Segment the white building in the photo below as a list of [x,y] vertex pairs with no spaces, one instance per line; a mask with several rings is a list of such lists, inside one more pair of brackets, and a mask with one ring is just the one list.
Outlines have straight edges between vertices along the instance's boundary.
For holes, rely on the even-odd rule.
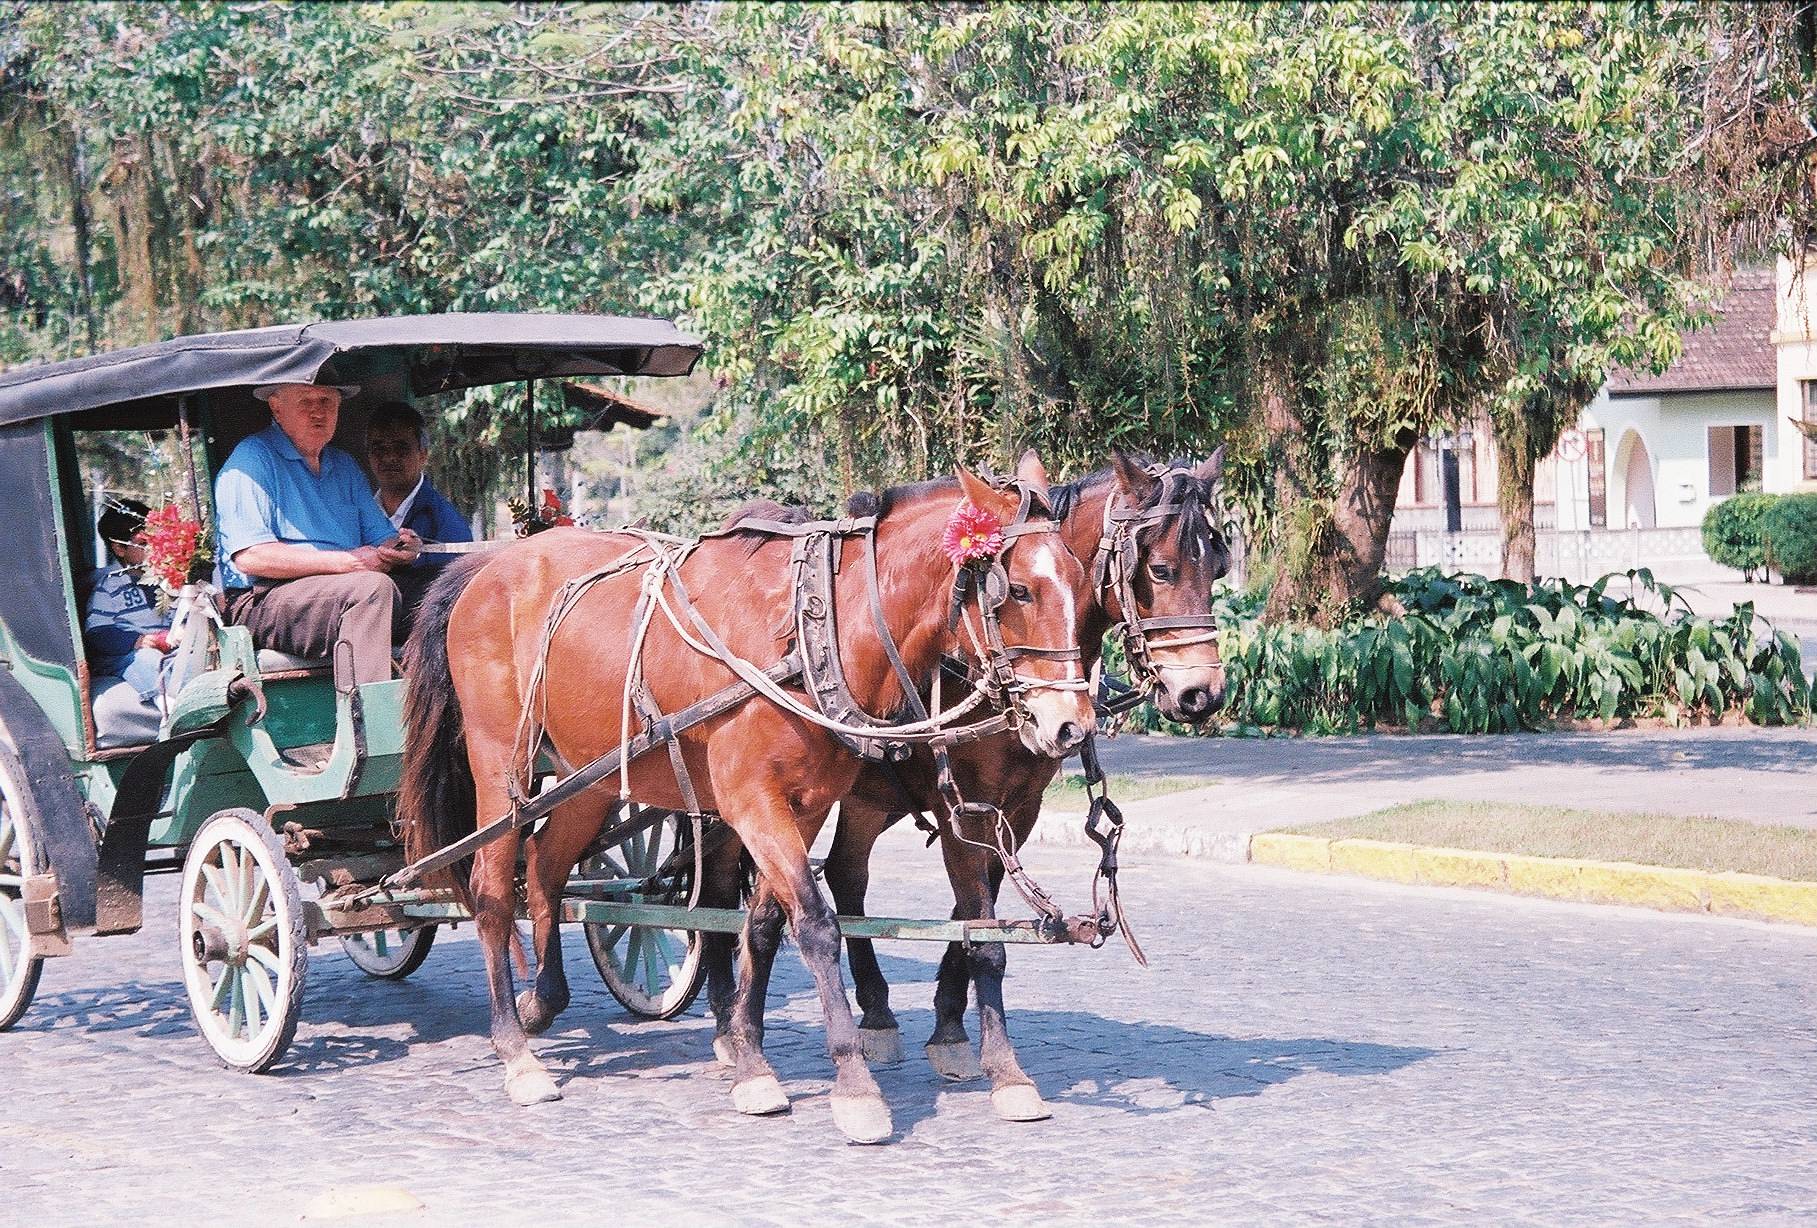
[[[1792,263],[1782,259],[1776,269],[1738,270],[1711,326],[1687,334],[1683,356],[1662,375],[1619,372],[1584,411],[1578,427],[1540,467],[1535,492],[1539,573],[1583,579],[1628,566],[1647,565],[1675,580],[1706,578],[1719,572],[1701,551],[1700,525],[1707,508],[1736,491],[1817,489],[1817,444],[1805,439],[1795,421],[1817,422],[1817,347],[1808,277],[1796,277]],[[1458,450],[1463,532],[1447,534],[1437,447],[1424,443],[1410,459],[1401,487],[1390,545],[1390,568],[1437,563],[1495,575],[1500,558],[1494,451],[1485,423]]]

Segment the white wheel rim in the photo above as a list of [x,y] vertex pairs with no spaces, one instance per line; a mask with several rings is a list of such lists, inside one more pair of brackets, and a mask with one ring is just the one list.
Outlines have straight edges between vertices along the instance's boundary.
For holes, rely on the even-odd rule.
[[[601,969],[616,991],[652,1015],[667,1011],[690,992],[700,950],[690,931],[640,926],[600,925],[591,928],[611,970]],[[592,868],[603,876],[617,878],[643,878],[654,875],[677,846],[680,819],[669,818],[600,853]],[[633,894],[625,898],[636,901],[654,897]]]
[[343,947],[351,960],[365,971],[376,974],[395,972],[409,960],[424,937],[425,930],[383,930],[369,933],[349,935],[342,938]]
[[12,795],[12,782],[0,772],[0,1015],[5,1014],[30,976],[34,966],[23,900],[23,885],[32,861],[27,834],[17,816],[17,804]]
[[[194,1013],[211,1046],[229,1062],[252,1065],[283,1028],[285,1004],[289,1002],[293,974],[288,950],[289,924],[283,892],[272,890],[278,873],[261,841],[230,829],[215,837],[206,849],[192,854],[184,874],[182,942],[186,981]],[[197,935],[219,933],[221,954],[198,955]]]

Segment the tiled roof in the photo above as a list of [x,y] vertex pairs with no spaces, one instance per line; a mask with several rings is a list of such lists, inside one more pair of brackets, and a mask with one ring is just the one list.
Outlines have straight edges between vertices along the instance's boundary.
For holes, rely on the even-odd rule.
[[1772,389],[1777,385],[1776,354],[1771,338],[1776,323],[1774,271],[1770,269],[1736,269],[1728,295],[1713,309],[1719,318],[1711,325],[1685,334],[1683,355],[1662,375],[1624,370],[1613,372],[1608,389],[1612,395],[1648,395],[1660,393],[1724,390]]

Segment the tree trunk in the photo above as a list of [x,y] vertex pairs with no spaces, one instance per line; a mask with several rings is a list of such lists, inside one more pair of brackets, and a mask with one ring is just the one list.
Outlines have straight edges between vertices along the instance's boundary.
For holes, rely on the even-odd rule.
[[1529,432],[1520,425],[1497,423],[1494,428],[1498,470],[1498,502],[1502,530],[1501,573],[1503,578],[1530,584],[1535,577],[1537,536],[1534,514],[1534,479],[1537,466]]
[[1384,591],[1382,570],[1397,491],[1414,438],[1411,433],[1387,447],[1352,453],[1341,460],[1335,496],[1321,493],[1316,468],[1319,464],[1290,359],[1267,359],[1259,376],[1273,479],[1276,573],[1265,612],[1271,620],[1306,619],[1325,626],[1349,607],[1375,605]]

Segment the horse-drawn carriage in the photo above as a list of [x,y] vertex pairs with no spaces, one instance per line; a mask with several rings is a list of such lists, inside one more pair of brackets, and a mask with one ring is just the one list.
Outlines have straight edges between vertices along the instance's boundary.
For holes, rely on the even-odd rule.
[[[224,1064],[256,1073],[280,1060],[297,1028],[309,946],[331,936],[372,976],[405,977],[422,962],[437,925],[478,917],[492,978],[495,1041],[502,1012],[542,1027],[566,1000],[554,927],[579,921],[606,985],[635,1014],[663,1018],[687,1009],[714,957],[724,979],[714,1003],[740,1069],[741,1109],[774,1112],[780,1092],[750,1048],[761,1021],[731,1019],[730,934],[745,932],[745,976],[763,978],[785,910],[821,982],[827,954],[809,941],[816,926],[852,937],[948,941],[961,956],[1012,942],[1100,941],[1117,928],[1114,806],[1092,811],[1111,894],[1091,916],[1066,918],[1034,887],[1035,919],[999,922],[987,898],[933,921],[831,916],[800,869],[811,829],[842,795],[857,814],[868,778],[879,819],[931,809],[939,832],[991,876],[1025,885],[1013,855],[1039,804],[1040,781],[1022,819],[963,796],[991,778],[951,756],[998,743],[1046,759],[1077,748],[1092,719],[1078,639],[1120,625],[1145,676],[1185,718],[1215,706],[1208,586],[1225,562],[1203,498],[1210,469],[1127,466],[1055,499],[1037,465],[1018,482],[893,491],[833,522],[762,509],[705,541],[560,530],[458,559],[430,594],[400,679],[338,686],[330,662],[274,654],[219,618],[208,587],[192,590],[183,638],[188,667],[159,708],[93,676],[82,649],[80,581],[97,562],[86,454],[115,432],[159,432],[175,439],[198,520],[209,475],[265,418],[253,386],[296,381],[361,385],[339,433],[355,437],[369,399],[417,400],[494,384],[576,376],[686,375],[701,347],[661,320],[474,314],[328,323],[197,337],[0,375],[0,473],[15,506],[0,617],[0,1029],[28,1009],[45,959],[68,953],[75,938],[136,932],[148,873],[181,874],[177,940],[197,1029]],[[516,919],[526,894],[536,932],[537,982],[514,1001],[496,918]],[[959,505],[996,507],[970,555],[930,547]],[[502,1047],[516,1100],[550,1099],[554,1086],[526,1054]],[[718,811],[720,797],[761,812],[769,795],[739,791],[757,777],[788,785],[771,821]],[[504,656],[528,669],[489,691],[476,647],[504,641]],[[601,618],[618,641],[616,674],[587,681],[595,657]],[[750,916],[739,909],[739,842],[759,873]],[[887,1112],[841,1118],[854,1138],[888,1133]],[[472,785],[493,717],[507,753]],[[701,575],[756,577],[703,594]],[[856,1040],[838,1036],[835,1059],[856,1055]],[[414,788],[400,833],[399,786]]]

